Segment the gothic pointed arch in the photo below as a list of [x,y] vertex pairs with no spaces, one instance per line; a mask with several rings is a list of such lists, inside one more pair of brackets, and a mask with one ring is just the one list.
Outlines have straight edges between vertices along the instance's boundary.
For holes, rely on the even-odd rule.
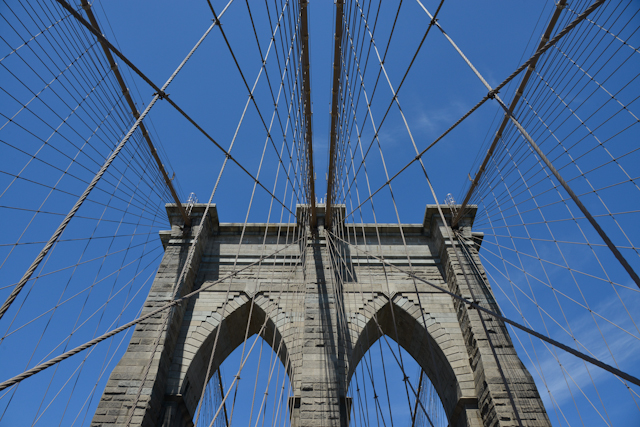
[[[366,323],[351,322],[351,334],[354,339],[353,352],[349,362],[348,383],[361,360],[374,343],[381,339],[386,340],[393,347],[397,344],[412,356],[429,378],[437,391],[451,426],[469,426],[468,416],[461,416],[464,411],[477,409],[477,399],[475,395],[473,374],[465,358],[466,352],[458,329],[450,332],[448,325],[437,320],[430,314],[422,311],[417,303],[400,294],[396,294],[369,310]],[[387,363],[397,363],[395,360]]]
[[[257,334],[271,347],[284,366],[290,378],[293,372],[292,362],[286,341],[281,330],[287,331],[287,319],[268,296],[260,292],[252,298],[244,293],[236,293],[231,294],[224,316],[221,310],[213,311],[196,321],[192,318],[188,330],[183,332],[176,349],[170,373],[168,393],[181,396],[190,417],[195,414],[202,390],[219,367],[234,350],[245,342],[245,334],[247,339]],[[192,303],[197,305],[197,299]]]

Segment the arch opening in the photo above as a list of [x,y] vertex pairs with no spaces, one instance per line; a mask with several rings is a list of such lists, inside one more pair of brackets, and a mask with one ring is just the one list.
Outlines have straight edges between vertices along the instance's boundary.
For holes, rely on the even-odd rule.
[[[280,414],[285,412],[288,423],[288,411],[286,407],[286,400],[290,394],[290,378],[292,370],[292,365],[287,347],[279,329],[258,303],[247,298],[246,302],[225,317],[206,337],[196,351],[187,367],[180,385],[180,391],[190,418],[196,425],[208,425],[220,406],[223,396],[233,387],[226,400],[226,418],[223,406],[216,420],[216,424],[232,417],[244,418],[245,397],[240,390],[246,390],[246,383],[258,381],[251,385],[251,391],[255,391],[256,397],[249,400],[257,407],[253,417],[261,410],[260,417],[265,418],[264,396],[279,394],[270,388],[278,381],[285,397],[285,407],[277,407]],[[235,403],[235,415],[231,415],[233,401]],[[202,404],[198,413],[199,403],[203,395]],[[219,404],[212,409],[217,399]],[[241,379],[233,381],[236,376]],[[274,399],[269,399],[272,405]],[[272,414],[271,408],[267,413]],[[267,373],[267,378],[262,374]]]
[[352,373],[348,394],[352,397],[352,406],[349,423],[354,426],[361,425],[392,425],[445,427],[449,425],[447,414],[431,380],[412,356],[389,337],[380,336],[366,352]]
[[[474,381],[469,367],[467,372],[458,366],[455,371],[452,366],[451,353],[445,354],[442,345],[445,341],[446,333],[442,325],[425,316],[426,328],[422,316],[414,317],[394,302],[388,302],[371,317],[363,328],[357,332],[357,338],[349,365],[349,370],[347,379],[350,390],[354,390],[354,376],[360,365],[371,362],[365,360],[377,346],[375,352],[384,362],[382,372],[392,366],[398,371],[397,375],[403,383],[406,377],[412,384],[405,389],[404,384],[400,389],[404,397],[406,410],[408,400],[414,402],[420,378],[429,380],[425,386],[431,401],[436,394],[439,405],[433,404],[439,418],[444,418],[444,424],[457,425],[462,409],[461,404],[471,394],[469,390],[462,392],[461,380],[465,382],[464,387],[468,388]],[[458,351],[455,357],[466,357],[466,350],[462,356]],[[409,413],[416,412],[413,407]],[[461,378],[461,372],[465,377]]]
[[[248,338],[245,348],[241,344],[231,352],[208,381],[203,398],[192,420],[195,426],[209,426],[218,412],[213,426],[224,427],[232,424],[252,426],[274,425],[285,426],[290,425],[288,402],[293,394],[289,374],[285,366],[271,346],[262,336],[255,334]],[[244,365],[238,376],[238,372],[244,360]],[[225,394],[227,398],[223,404]]]

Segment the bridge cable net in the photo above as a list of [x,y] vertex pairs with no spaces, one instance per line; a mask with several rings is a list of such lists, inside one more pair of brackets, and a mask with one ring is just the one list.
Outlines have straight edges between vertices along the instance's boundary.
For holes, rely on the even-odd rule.
[[[25,2],[4,8],[2,67],[2,211],[11,227],[2,235],[1,296],[9,297],[102,166],[105,171],[12,301],[1,319],[3,382],[41,365],[43,370],[0,391],[1,419],[8,423],[90,424],[110,372],[124,352],[133,326],[142,324],[143,303],[171,235],[157,233],[171,228],[164,207],[173,197],[140,127],[143,122],[170,173],[174,171],[155,131],[152,106],[170,104],[174,118],[210,148],[218,173],[207,178],[211,192],[207,203],[192,206],[205,218],[218,202],[221,213],[231,205],[243,216],[235,256],[218,266],[217,279],[203,278],[201,286],[184,295],[189,262],[185,262],[168,301],[161,301],[154,319],[164,325],[174,309],[217,285],[225,291],[222,314],[243,303],[251,314],[262,310],[257,297],[246,299],[236,292],[237,283],[255,281],[258,288],[273,286],[274,313],[247,316],[241,345],[221,364],[216,358],[217,332],[214,336],[192,421],[197,425],[288,424],[292,393],[288,370],[298,354],[286,350],[269,331],[269,316],[276,319],[280,302],[304,291],[290,288],[297,269],[309,263],[311,208],[296,219],[296,206],[315,204],[308,139],[310,106],[305,97],[301,7],[296,1],[203,3],[208,19],[187,51],[192,62],[214,54],[235,82],[237,122],[214,125],[165,89],[176,73],[161,87],[115,54],[120,73],[110,64],[99,39],[61,2]],[[474,178],[480,176],[468,200],[478,208],[472,234],[451,233],[459,262],[477,251],[485,269],[467,273],[487,281],[496,294],[499,314],[636,378],[640,375],[633,363],[640,335],[636,322],[639,288],[530,142],[535,143],[594,218],[633,270],[637,270],[637,128],[638,6],[630,2],[545,5],[520,60],[504,76],[535,54],[540,36],[557,13],[551,37],[579,21],[538,58],[521,95],[516,93],[521,72],[495,94],[482,75],[491,69],[464,46],[472,42],[452,29],[456,15],[447,3],[404,2],[398,5],[356,1],[340,3],[341,35],[335,104],[333,176],[330,201],[333,227],[326,235],[335,302],[343,300],[342,288],[351,286],[367,306],[374,284],[401,276],[417,289],[423,262],[401,233],[403,253],[399,260],[381,260],[381,238],[371,241],[363,226],[367,223],[379,237],[386,223],[404,224],[423,221],[413,204],[438,204],[438,214],[446,223],[476,208],[439,202],[453,181],[459,183],[461,201]],[[395,319],[390,330],[373,315],[372,345],[365,349],[349,380],[350,421],[356,424],[448,425],[449,421],[431,382],[441,383],[438,372],[427,375],[400,344]],[[616,425],[639,414],[640,387],[512,327],[511,335],[525,364],[534,375],[553,425]],[[430,47],[443,56],[446,66],[469,72],[464,78],[465,101],[461,106],[433,103],[449,113],[435,118],[414,94],[438,92],[419,78],[434,68]],[[255,237],[254,221],[276,226],[276,250],[250,261],[242,257],[244,245],[266,246],[267,232]],[[128,91],[145,117],[136,121],[117,75],[137,89]],[[144,404],[143,380],[125,423],[135,423]],[[351,335],[352,314],[338,310],[336,324],[344,336]],[[186,260],[193,258],[205,224],[194,224]],[[504,111],[495,99],[519,99],[497,137]],[[440,158],[452,159],[447,179],[429,173]],[[91,6],[104,33],[110,18],[99,3]],[[457,154],[457,137],[474,139],[466,149],[476,160]],[[133,320],[132,326],[85,349],[84,345]],[[474,116],[481,114],[487,136],[481,144]],[[177,62],[171,71],[188,72],[191,63]],[[71,3],[70,8],[86,18],[87,8]],[[481,316],[485,332],[491,329],[491,316]],[[120,142],[122,148],[105,169],[104,165]],[[523,422],[514,399],[510,397],[518,424]],[[161,334],[150,345],[157,352]],[[175,180],[181,201],[187,199]]]
[[[8,307],[3,318],[3,346],[25,357],[3,352],[3,380],[39,365],[42,373],[2,389],[2,417],[5,422],[81,425],[90,423],[110,372],[124,352],[131,328],[101,342],[106,332],[140,323],[140,311],[167,241],[157,238],[157,232],[171,228],[163,205],[173,200],[153,158],[139,124],[126,102],[129,89],[120,87],[117,76],[124,77],[140,91],[132,96],[148,104],[147,76],[136,75],[140,69],[119,69],[108,62],[100,42],[86,25],[90,9],[103,29],[111,27],[107,16],[101,13],[101,5],[50,3],[32,2],[9,7],[2,13],[5,20],[3,70],[3,110],[3,176],[4,218],[16,225],[3,238],[3,297],[7,298],[32,260],[113,150],[118,141],[123,147],[57,238]],[[236,66],[247,104],[239,111],[236,131],[222,149],[218,177],[205,209],[209,209],[227,165],[238,165],[254,189],[242,201],[248,213],[243,226],[247,226],[255,193],[260,191],[260,220],[283,223],[278,252],[297,241],[289,225],[296,205],[305,203],[309,189],[306,173],[305,131],[300,44],[300,15],[297,3],[274,2],[252,11],[249,5],[236,4],[236,18],[256,34],[250,63],[259,67],[241,66],[225,33],[219,27],[231,2],[216,15],[212,6],[200,40],[143,112],[151,111],[154,102],[169,101],[165,89],[182,68],[208,48],[207,37],[224,40]],[[246,117],[257,118],[262,126],[262,155],[248,161],[232,151],[235,145],[244,146],[251,137],[240,133]],[[284,419],[289,380],[272,356],[271,382],[282,387],[270,411],[257,410],[253,417]],[[203,391],[199,414],[203,420],[217,411],[225,381],[219,369],[211,373],[214,390]],[[264,254],[262,261],[295,266],[289,255]],[[229,278],[247,266],[236,257]],[[186,271],[182,271],[174,290],[174,299],[179,296]],[[153,116],[143,117],[147,129],[154,131]],[[253,24],[251,14],[272,19]],[[196,127],[209,141],[217,144],[197,122]],[[162,154],[160,138],[156,133],[151,138]],[[170,306],[155,315],[161,322]],[[80,350],[91,339],[99,344]],[[184,117],[188,109],[175,108]],[[194,247],[199,229],[194,227]],[[113,54],[122,67],[122,57]],[[169,165],[166,153],[162,161]],[[25,403],[33,410],[25,412]]]
[[[460,247],[482,245],[479,254],[504,315],[597,359],[633,372],[632,360],[638,337],[633,303],[639,295],[636,283],[584,216],[526,138],[534,140],[615,245],[633,271],[638,268],[637,248],[633,241],[636,207],[637,175],[631,171],[635,168],[637,119],[633,104],[637,97],[637,51],[632,40],[637,40],[637,7],[628,2],[620,5],[581,2],[566,6],[562,3],[541,15],[542,30],[555,12],[559,16],[548,38],[530,45],[547,48],[532,67],[532,75],[522,95],[509,85],[495,92],[488,86],[489,94],[451,125],[462,127],[486,100],[522,98],[511,114],[527,133],[526,137],[511,119],[497,137],[498,145],[470,199],[478,208],[473,235],[458,240]],[[435,143],[456,145],[454,129],[444,127],[445,133],[419,148],[414,136],[421,123],[402,108],[399,92],[423,45],[402,58],[407,66],[393,77],[390,71],[397,64],[391,40],[402,12],[384,12],[392,23],[384,36],[375,37],[379,24],[375,3],[369,15],[366,3],[345,4],[354,9],[351,16],[345,11],[339,123],[336,127],[336,179],[332,182],[338,203],[346,203],[346,217],[355,223],[377,221],[374,206],[394,206],[396,215],[388,219],[401,225],[401,193],[408,188],[415,195],[419,174],[426,178],[425,194],[430,194],[433,188],[427,175],[429,157]],[[551,420],[559,425],[593,423],[616,425],[613,406],[625,405],[637,409],[638,388],[619,378],[608,376],[593,366],[522,333],[511,330],[540,385]],[[419,2],[428,24],[421,27],[428,46],[435,30],[471,68],[481,87],[487,82],[473,65],[473,56],[453,34],[445,33],[449,23],[437,17],[438,4],[430,11]],[[472,182],[504,113],[500,106],[475,163],[469,166],[469,177]],[[396,142],[402,129],[409,151],[403,163],[395,160]],[[550,46],[544,45],[571,26],[564,36]],[[357,236],[342,237],[357,247]],[[389,157],[400,166],[388,168]],[[523,53],[521,63],[536,50]],[[470,211],[464,206],[459,216]],[[613,400],[611,390],[619,390]]]
[[[482,260],[486,268],[497,268],[488,275],[508,298],[502,305],[535,329],[546,333],[613,365],[624,366],[638,340],[637,313],[633,306],[638,297],[637,281],[628,273],[569,195],[532,146],[524,140],[521,132],[512,126],[496,138],[498,142],[479,187],[471,198],[480,208],[475,226],[477,231],[484,232]],[[635,168],[637,149],[634,143],[638,119],[634,102],[637,97],[637,49],[629,45],[638,28],[634,20],[634,4],[605,4],[540,59],[515,111],[518,120],[592,215],[633,271],[638,269],[638,255],[633,214],[638,189]],[[616,425],[610,405],[608,385],[592,367],[574,360],[568,360],[554,350],[530,341],[524,347],[550,392],[564,382],[564,398],[570,397],[576,407],[584,403],[603,424]],[[626,389],[628,406],[638,406],[638,390],[622,380],[611,378],[622,395]],[[581,11],[574,4],[564,7],[565,22],[576,17]],[[561,421],[568,417],[559,404],[562,395],[556,398],[555,416]],[[550,357],[557,366],[547,374],[543,369],[543,361]],[[528,338],[515,334],[524,343]]]

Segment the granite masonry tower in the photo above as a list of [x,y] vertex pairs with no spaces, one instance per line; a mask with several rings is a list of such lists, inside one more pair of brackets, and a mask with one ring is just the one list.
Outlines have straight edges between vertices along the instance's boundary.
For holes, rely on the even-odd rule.
[[[175,205],[166,205],[173,229],[160,234],[166,251],[143,309],[145,315],[175,298],[203,288],[199,293],[173,309],[137,325],[127,351],[111,374],[91,425],[99,426],[192,426],[201,392],[210,375],[246,337],[259,333],[272,347],[288,371],[293,391],[287,402],[292,427],[348,426],[352,415],[349,381],[365,352],[384,334],[400,344],[418,363],[432,382],[442,402],[450,426],[550,426],[550,422],[532,378],[517,355],[504,324],[423,282],[421,278],[492,310],[499,311],[477,255],[481,235],[472,236],[471,227],[476,211],[472,206],[459,223],[458,232],[469,241],[464,248],[453,246],[436,206],[426,206],[423,224],[366,224],[352,225],[333,221],[333,235],[324,229],[324,206],[317,206],[317,231],[302,225],[306,206],[298,206],[296,224],[253,224],[219,223],[216,206],[195,205],[191,211],[192,227],[185,228]],[[181,289],[174,289],[185,263],[189,263]],[[188,256],[192,240],[201,226],[200,236],[192,256]],[[451,207],[445,207],[445,216],[451,218]],[[344,215],[339,205],[333,209]],[[260,260],[279,250],[277,255]]]

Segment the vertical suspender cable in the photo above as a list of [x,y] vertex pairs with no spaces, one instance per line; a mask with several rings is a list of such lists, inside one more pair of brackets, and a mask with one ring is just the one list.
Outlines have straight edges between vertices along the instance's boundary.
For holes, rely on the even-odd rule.
[[[180,201],[172,183],[165,169],[151,140],[144,123],[140,123],[140,128],[144,138],[170,192],[183,219],[185,225],[189,226],[191,221]],[[98,39],[102,47],[111,68],[116,78],[124,96],[135,118],[139,118],[139,113],[136,107],[129,91],[120,72],[109,48],[102,39]],[[101,32],[100,28],[90,5],[87,0],[81,0],[82,6],[96,31]]]
[[[437,22],[437,26],[443,34],[465,61],[490,92],[504,110],[506,115],[513,123],[525,139],[537,153],[557,180],[572,199],[622,266],[640,289],[640,278],[599,224],[584,205],[579,198],[533,139],[519,122],[513,115],[511,109],[505,105],[505,104],[477,70],[448,35]],[[599,0],[595,2],[580,15],[583,18],[603,4],[605,0]]]
[[312,117],[310,87],[310,75],[308,20],[307,11],[309,0],[300,0],[301,25],[302,61],[302,70],[304,94],[305,131],[306,146],[309,198],[308,202],[310,206],[310,224],[312,229],[315,229],[317,224],[316,213],[315,190],[315,177],[313,159],[312,134]]
[[[453,219],[451,225],[455,228],[458,222],[464,213],[465,208],[469,201],[482,176],[488,162],[495,148],[505,129],[509,117],[506,113],[491,144],[486,156],[475,177],[466,195],[458,212]],[[513,112],[521,97],[538,61],[539,57],[530,63],[525,74],[522,79],[514,97],[509,107],[509,111]],[[553,15],[539,43],[537,50],[540,50],[548,41],[552,31],[556,24],[562,10],[566,4],[566,0],[560,0],[557,4]]]
[[69,223],[98,182],[126,144],[133,134],[138,128],[157,100],[166,97],[165,90],[211,31],[217,23],[216,20],[207,30],[159,91],[154,96],[148,105],[96,174],[83,193],[50,238],[47,243],[32,263],[6,300],[0,308],[0,319],[1,319],[33,274],[60,236],[64,231]]
[[333,71],[332,97],[330,139],[329,156],[325,218],[325,228],[330,230],[332,216],[331,211],[331,207],[333,195],[333,188],[335,161],[336,154],[335,152],[337,141],[337,127],[339,96],[339,90],[341,70],[343,19],[343,12],[344,0],[337,0],[336,5],[335,38],[334,50]]

